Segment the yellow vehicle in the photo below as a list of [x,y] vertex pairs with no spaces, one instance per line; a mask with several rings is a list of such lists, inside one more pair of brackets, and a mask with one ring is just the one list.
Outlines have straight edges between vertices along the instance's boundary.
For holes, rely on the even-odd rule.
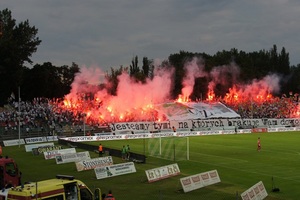
[[92,192],[82,181],[76,179],[72,176],[61,175],[57,175],[56,178],[52,179],[35,182],[29,183],[19,186],[10,188],[6,190],[2,190],[0,193],[0,200],[101,200],[101,190],[97,187],[94,194]]

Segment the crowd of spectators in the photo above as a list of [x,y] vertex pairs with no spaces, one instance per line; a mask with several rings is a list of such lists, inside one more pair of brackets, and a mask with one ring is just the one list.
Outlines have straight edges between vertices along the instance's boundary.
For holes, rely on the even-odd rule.
[[[23,133],[28,133],[34,130],[42,133],[46,133],[50,135],[57,134],[68,127],[68,131],[73,132],[82,132],[85,125],[91,127],[93,131],[95,127],[103,126],[107,126],[107,124],[103,124],[91,119],[90,120],[80,112],[75,113],[70,110],[63,109],[57,99],[56,100],[52,100],[45,98],[36,98],[31,102],[24,101],[18,102],[14,101],[0,109],[0,123],[1,133],[12,133],[18,131],[19,121],[20,123],[20,127]],[[265,101],[255,101],[233,102],[222,102],[230,107],[239,114],[243,118],[295,118],[299,117],[298,96],[291,96],[289,97],[283,96],[280,98],[272,98]]]
[[294,95],[290,95],[288,98],[285,94],[281,97],[275,97],[267,99],[261,99],[257,100],[253,99],[248,99],[247,101],[237,102],[225,102],[223,103],[230,107],[239,114],[240,114],[241,118],[251,119],[252,118],[276,118],[274,119],[283,118],[298,118],[300,115],[300,108],[298,100],[298,95],[296,94]]
[[32,102],[24,101],[19,101],[21,102],[14,101],[4,107],[0,111],[0,123],[1,133],[6,134],[12,133],[16,133],[18,130],[19,124],[23,134],[24,133],[29,134],[29,132],[38,132],[50,135],[58,134],[58,133],[62,132],[64,127],[69,127],[69,131],[73,132],[78,131],[83,131],[83,126],[82,119],[74,118],[72,113],[67,111],[63,112],[56,112],[55,106],[52,104],[50,99],[44,98],[35,98]]

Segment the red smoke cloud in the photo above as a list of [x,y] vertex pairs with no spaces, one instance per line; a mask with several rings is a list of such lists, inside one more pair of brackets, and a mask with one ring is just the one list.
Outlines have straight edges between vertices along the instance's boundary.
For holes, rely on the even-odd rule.
[[104,123],[102,122],[121,121],[126,121],[137,120],[141,121],[146,120],[153,120],[155,114],[153,108],[153,104],[169,101],[169,94],[172,83],[173,70],[166,70],[159,68],[154,72],[154,78],[151,80],[149,79],[143,84],[134,80],[125,72],[118,76],[119,83],[117,88],[117,92],[115,96],[109,95],[106,89],[101,89],[96,85],[100,84],[99,79],[104,73],[98,68],[92,68],[83,67],[80,73],[77,74],[74,80],[70,94],[66,95],[64,99],[63,109],[67,109],[77,115],[81,113],[85,114],[90,121]]
[[190,101],[190,99],[189,98],[193,91],[195,82],[195,79],[201,77],[207,77],[208,75],[204,70],[204,64],[203,60],[198,58],[194,58],[192,61],[188,62],[184,65],[184,68],[186,72],[185,78],[184,76],[182,84],[183,85],[182,92],[180,99],[180,101]]
[[[70,111],[75,115],[85,114],[87,120],[94,123],[116,122],[125,121],[164,120],[162,116],[158,116],[153,105],[170,101],[169,97],[173,81],[174,69],[167,69],[155,67],[154,77],[152,80],[148,79],[143,84],[134,80],[125,72],[118,77],[119,82],[116,95],[110,95],[105,88],[99,88],[100,83],[108,84],[104,78],[104,74],[98,67],[82,67],[81,72],[77,74],[72,85],[71,92],[65,96],[61,109]],[[235,104],[239,102],[252,100],[253,101],[265,101],[269,98],[272,98],[272,93],[279,92],[279,77],[275,75],[271,75],[267,76],[261,80],[254,80],[249,84],[245,85],[237,82],[240,72],[239,67],[233,63],[229,65],[214,67],[209,74],[204,69],[204,60],[195,57],[192,61],[188,62],[183,66],[186,71],[186,75],[183,79],[182,86],[183,84],[182,93],[177,101],[189,101],[194,88],[196,78],[205,77],[209,79],[207,100],[212,101],[220,100],[229,104]],[[228,85],[233,85],[224,97],[215,97],[214,90],[217,84]],[[228,83],[228,80],[224,74],[229,74],[231,78],[232,83]]]

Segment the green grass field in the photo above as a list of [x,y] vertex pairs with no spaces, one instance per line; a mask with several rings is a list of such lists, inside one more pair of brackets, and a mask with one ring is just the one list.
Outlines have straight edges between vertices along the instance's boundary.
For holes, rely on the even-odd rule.
[[[56,165],[55,160],[45,160],[43,156],[35,156],[31,153],[25,152],[25,146],[3,147],[3,154],[15,158],[23,174],[23,181],[35,181],[55,177],[56,174],[65,174],[72,175],[83,181],[93,190],[97,187],[101,188],[102,192],[106,192],[111,188],[117,200],[130,200],[128,199],[148,200],[152,199],[159,200],[179,200],[186,199],[197,200],[201,199],[210,200],[232,200],[241,199],[240,194],[258,182],[262,181],[269,195],[266,199],[283,200],[291,200],[300,199],[300,144],[300,132],[287,132],[283,133],[265,133],[228,135],[195,136],[189,138],[190,148],[190,160],[177,162],[182,175],[152,183],[148,183],[145,170],[174,163],[174,161],[150,157],[147,158],[146,164],[135,164],[137,173],[123,175],[110,178],[97,180],[95,175],[94,170],[78,172],[77,171],[74,163]],[[220,183],[186,193],[183,192],[179,180],[180,178],[212,170],[218,170],[221,181]],[[141,153],[147,153],[147,139],[143,140],[101,141],[104,147],[120,149],[124,145],[130,144],[132,152]],[[261,152],[257,152],[256,147],[257,137],[261,137],[262,148]],[[280,188],[280,192],[272,192],[272,176],[276,187]],[[113,157],[114,163],[119,163],[124,162],[119,158]],[[91,157],[99,156],[94,152],[90,152]],[[93,142],[97,146],[99,142]],[[77,151],[83,151],[78,148]]]

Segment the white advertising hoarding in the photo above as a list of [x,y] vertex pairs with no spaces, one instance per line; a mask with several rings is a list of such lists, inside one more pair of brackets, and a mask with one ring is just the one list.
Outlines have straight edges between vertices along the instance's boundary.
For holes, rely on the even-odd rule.
[[60,164],[73,162],[77,162],[82,160],[86,160],[90,159],[90,156],[88,151],[86,151],[84,152],[73,153],[67,154],[62,154],[55,157],[56,161],[56,164]]
[[55,157],[63,154],[69,154],[76,153],[76,149],[74,148],[66,148],[68,149],[64,149],[56,150],[48,151],[44,152],[44,157],[46,160],[49,159],[55,159]]
[[94,169],[96,176],[97,179],[102,179],[117,176],[131,173],[135,173],[136,171],[136,170],[135,166],[133,162],[127,162],[125,163],[117,164],[104,167],[99,167]]
[[213,170],[211,171],[205,172],[182,178],[180,180],[184,192],[188,192],[210,185],[217,183],[218,183],[221,181],[219,176],[217,170]]
[[54,146],[54,143],[52,142],[50,143],[41,143],[35,144],[25,145],[25,150],[26,152],[30,152],[33,150],[31,149],[42,147],[50,146]]
[[251,187],[247,190],[242,193],[241,196],[243,200],[262,200],[268,196],[267,192],[262,181],[260,181]]
[[173,164],[156,168],[148,170],[145,171],[149,183],[164,179],[181,174],[177,163],[176,163],[174,164]]
[[34,137],[32,138],[25,138],[26,145],[27,144],[38,143],[43,142],[47,142],[47,138],[45,137]]
[[98,167],[103,167],[111,165],[113,165],[113,160],[111,156],[106,156],[108,157],[100,157],[87,160],[83,160],[75,163],[76,165],[77,171],[82,171],[94,169]]
[[15,146],[23,144],[25,144],[25,143],[24,139],[19,139],[21,140],[17,139],[13,139],[15,140],[4,140],[3,142],[4,146]]

